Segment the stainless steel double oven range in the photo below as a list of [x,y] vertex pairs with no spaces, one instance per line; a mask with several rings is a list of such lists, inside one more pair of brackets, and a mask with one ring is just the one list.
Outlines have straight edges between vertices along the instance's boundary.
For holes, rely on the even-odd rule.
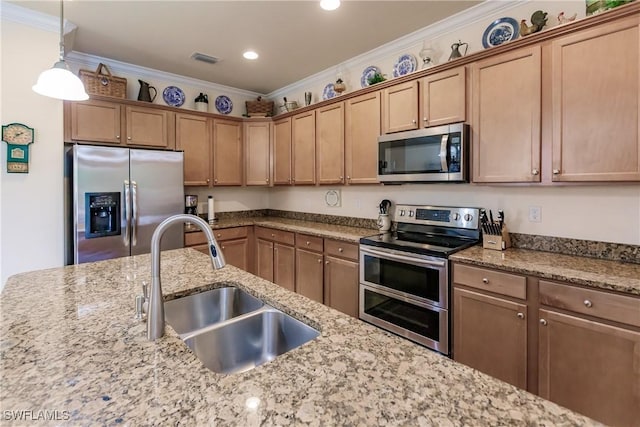
[[397,225],[397,231],[361,238],[360,243],[360,280],[359,317],[363,320],[426,346],[446,355],[450,355],[450,274],[449,255],[455,252],[478,243],[480,238],[479,208],[471,208],[404,205],[396,205],[394,218]]

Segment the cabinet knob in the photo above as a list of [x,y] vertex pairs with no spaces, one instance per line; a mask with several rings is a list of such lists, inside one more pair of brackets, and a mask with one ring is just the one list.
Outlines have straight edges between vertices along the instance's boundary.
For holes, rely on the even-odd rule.
[[207,183],[210,183],[210,179],[208,177],[206,180]]
[[351,179],[350,176],[347,176],[347,179],[350,180]]
[[532,171],[532,175],[538,175],[539,173],[538,169],[533,169]]
[[310,242],[308,241],[306,241],[306,245],[309,246],[310,244]]
[[554,175],[558,175],[560,172],[560,170],[558,169],[553,169],[553,171],[552,171]]
[[546,326],[547,325],[547,321],[544,319],[540,319],[539,323],[543,326]]
[[217,237],[220,238],[221,236],[220,232],[219,234],[218,232]]
[[214,179],[214,183],[217,183],[219,181],[216,179]]
[[272,238],[275,237],[275,234],[272,233],[271,236]]
[[343,248],[341,246],[339,249],[338,247],[338,252],[343,252]]
[[340,176],[339,179],[342,180],[343,180],[343,176]]
[[584,303],[585,307],[590,308],[594,305],[593,304],[590,300],[585,300]]
[[489,283],[489,279],[487,278],[483,278],[482,281],[484,284],[488,284]]
[[329,263],[329,261],[325,261],[325,265],[328,265]]
[[519,313],[518,311],[517,316],[519,319],[524,319],[525,315],[524,317],[524,313],[520,312]]
[[224,244],[222,247],[223,251],[225,248]]
[[413,124],[416,124],[417,122],[414,118],[412,121]]
[[425,116],[423,119],[424,122],[427,122],[428,120],[427,116],[426,118]]
[[120,135],[116,135],[115,138],[116,139],[120,139]]
[[269,179],[266,179],[266,183],[269,183]]
[[322,262],[322,259],[318,259],[317,262],[320,263]]
[[132,139],[129,135],[127,138],[127,140],[131,140]]

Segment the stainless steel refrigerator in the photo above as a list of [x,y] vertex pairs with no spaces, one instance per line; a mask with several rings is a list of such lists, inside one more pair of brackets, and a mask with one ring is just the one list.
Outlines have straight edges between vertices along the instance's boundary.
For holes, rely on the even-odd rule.
[[[178,152],[79,145],[66,148],[65,159],[66,211],[66,264],[77,264],[146,253],[150,252],[151,237],[157,225],[167,217],[184,212],[183,161],[183,152]],[[165,250],[184,247],[183,227],[175,226],[163,235],[161,248]]]

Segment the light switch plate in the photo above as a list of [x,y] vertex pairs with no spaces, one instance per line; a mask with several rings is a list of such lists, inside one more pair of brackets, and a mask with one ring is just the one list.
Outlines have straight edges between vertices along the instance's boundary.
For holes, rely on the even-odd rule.
[[529,222],[535,222],[539,223],[542,222],[541,217],[541,207],[537,206],[530,206],[529,209]]

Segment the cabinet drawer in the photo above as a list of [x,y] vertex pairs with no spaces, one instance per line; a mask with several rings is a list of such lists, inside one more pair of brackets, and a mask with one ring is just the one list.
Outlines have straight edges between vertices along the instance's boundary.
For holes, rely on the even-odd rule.
[[256,227],[255,233],[257,238],[273,241],[293,246],[295,241],[295,236],[293,232],[291,232],[269,228],[261,227]]
[[640,327],[640,298],[631,297],[576,287],[564,284],[540,280],[539,285],[539,295],[540,303],[549,306],[589,315],[600,318]]
[[296,247],[301,248],[307,249],[311,251],[322,252],[323,250],[323,238],[304,234],[296,233]]
[[330,255],[355,261],[358,261],[358,245],[336,240],[325,239],[325,254]]
[[526,277],[518,275],[458,264],[454,264],[453,273],[453,281],[458,284],[503,295],[522,299],[526,299]]
[[247,237],[248,233],[247,231],[247,227],[236,227],[232,228],[219,229],[213,230],[215,238],[219,241],[222,241],[242,238]]
[[198,232],[193,232],[185,233],[185,247],[193,246],[197,245],[206,244],[207,240],[205,234],[201,231],[196,231]]

